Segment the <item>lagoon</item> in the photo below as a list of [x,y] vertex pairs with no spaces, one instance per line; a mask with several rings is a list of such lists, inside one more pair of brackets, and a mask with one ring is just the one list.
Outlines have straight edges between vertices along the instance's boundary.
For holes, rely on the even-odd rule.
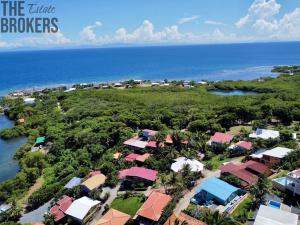
[[[20,146],[26,142],[26,138],[24,137],[19,137],[21,138],[17,138],[10,140],[4,140],[0,139],[0,182],[4,181],[11,178],[15,177],[19,170],[19,166],[17,161],[13,159],[15,153]],[[6,116],[0,115],[0,130],[7,128],[13,127],[13,122],[9,120]]]
[[252,95],[257,94],[256,92],[250,91],[235,90],[231,91],[215,90],[213,91],[209,91],[209,93],[222,96],[237,96]]

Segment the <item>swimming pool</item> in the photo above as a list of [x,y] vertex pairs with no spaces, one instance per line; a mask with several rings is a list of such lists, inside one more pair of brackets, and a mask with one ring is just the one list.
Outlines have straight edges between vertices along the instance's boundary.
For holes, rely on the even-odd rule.
[[286,177],[282,177],[280,178],[274,179],[274,181],[284,186],[285,186],[286,182]]
[[270,200],[268,204],[268,206],[273,208],[280,209],[281,207],[281,203],[274,201]]

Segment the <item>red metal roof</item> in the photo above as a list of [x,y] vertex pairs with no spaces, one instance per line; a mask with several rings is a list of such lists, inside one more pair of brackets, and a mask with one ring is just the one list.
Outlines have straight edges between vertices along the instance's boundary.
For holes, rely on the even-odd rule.
[[98,174],[101,174],[101,171],[93,171],[89,173],[88,176],[90,177],[94,176]]
[[131,162],[136,160],[140,155],[138,154],[132,153],[130,154],[125,157],[125,160]]
[[151,155],[152,154],[146,153],[142,155],[133,153],[130,154],[125,157],[125,160],[131,162],[136,161],[143,162],[148,159]]
[[224,133],[217,132],[211,137],[210,141],[211,139],[211,142],[221,143],[225,143],[229,144],[233,138],[233,135]]
[[150,141],[147,143],[147,147],[153,148],[157,148],[157,142],[155,141]]
[[151,181],[155,181],[157,177],[157,171],[140,167],[131,167],[133,168],[123,170],[119,172],[119,178],[122,179],[126,177],[138,177],[147,180]]
[[65,217],[65,211],[69,208],[73,201],[73,198],[72,198],[68,196],[65,196],[57,202],[50,210],[49,213],[54,216],[54,219],[56,222],[60,220]]
[[252,184],[256,182],[257,181],[257,177],[254,173],[250,173],[252,172],[246,169],[248,169],[252,170],[260,174],[264,174],[268,171],[268,167],[261,163],[253,161],[248,161],[248,162],[241,164],[239,164],[229,163],[221,167],[221,173],[229,173],[235,176],[248,183],[248,184]]
[[164,194],[159,192],[153,191],[150,195],[146,201],[142,206],[136,214],[140,216],[149,219],[153,221],[158,221],[160,218],[163,211],[163,210],[171,200],[171,196]]
[[252,143],[250,142],[245,141],[241,141],[237,143],[236,146],[238,146],[247,150],[251,150],[253,147]]

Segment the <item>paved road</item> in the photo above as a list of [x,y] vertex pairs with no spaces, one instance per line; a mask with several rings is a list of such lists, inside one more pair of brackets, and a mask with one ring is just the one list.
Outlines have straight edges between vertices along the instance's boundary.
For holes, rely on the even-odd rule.
[[199,185],[206,179],[210,177],[220,177],[220,170],[212,171],[208,170],[204,170],[203,173],[203,174],[205,177],[206,178],[202,178],[197,181],[197,185],[190,191],[185,194],[177,204],[174,210],[174,213],[177,215],[179,215],[179,213],[188,207],[190,203],[190,199],[195,195],[195,192]]
[[52,200],[50,200],[50,201],[46,203],[37,209],[31,212],[27,213],[23,215],[22,216],[19,221],[21,224],[30,223],[28,224],[38,223],[42,223],[44,219],[44,214],[48,212],[48,208],[50,207],[50,204]]

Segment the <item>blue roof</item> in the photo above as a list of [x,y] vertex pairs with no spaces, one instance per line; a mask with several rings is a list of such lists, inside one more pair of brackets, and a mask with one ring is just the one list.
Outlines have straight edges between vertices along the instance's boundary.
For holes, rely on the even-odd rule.
[[72,189],[73,187],[78,186],[81,182],[81,178],[75,177],[73,177],[64,187],[68,189]]
[[205,180],[204,180],[202,184],[200,185],[196,191],[197,194],[204,190],[214,196],[224,201],[224,202],[235,192],[239,190],[239,188],[237,188],[217,178],[209,178]]

